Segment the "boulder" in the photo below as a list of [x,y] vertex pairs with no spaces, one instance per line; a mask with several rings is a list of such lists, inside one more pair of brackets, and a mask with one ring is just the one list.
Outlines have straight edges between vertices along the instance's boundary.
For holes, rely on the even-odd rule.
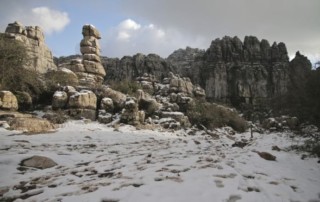
[[191,126],[191,125],[187,116],[186,116],[181,112],[161,112],[160,115],[161,118],[171,118],[180,123],[182,127],[187,127]]
[[95,110],[97,106],[97,98],[95,94],[92,91],[88,90],[81,90],[80,92],[76,93],[69,98],[68,105],[71,108],[90,109]]
[[47,157],[43,156],[32,156],[32,157],[22,160],[20,164],[22,166],[31,167],[41,169],[45,169],[53,167],[57,165],[57,163],[53,161],[53,160]]
[[98,120],[100,123],[107,124],[111,122],[112,122],[113,118],[112,119],[112,114],[107,112],[104,110],[99,110],[98,116]]
[[99,32],[95,27],[95,26],[89,24],[85,24],[87,25],[84,25],[82,29],[82,33],[84,37],[88,36],[92,36],[98,39],[101,39],[101,36]]
[[144,110],[147,115],[151,115],[160,109],[160,104],[148,94],[144,92],[145,91],[139,89],[138,92],[138,100],[139,108],[143,110]]
[[65,108],[68,102],[68,94],[66,92],[62,91],[56,91],[53,96],[52,103],[52,109],[56,110],[57,109],[61,109]]
[[18,109],[18,101],[16,97],[12,92],[8,91],[0,91],[0,109],[9,110],[10,110],[14,111]]
[[135,98],[129,97],[128,97],[124,105],[124,108],[121,115],[120,121],[123,123],[131,125],[138,125],[142,123],[144,123],[145,118],[145,114],[143,111],[139,111],[137,101]]
[[47,120],[46,119],[34,118],[35,117],[30,118],[26,117],[21,117],[23,118],[13,118],[13,119],[9,121],[10,129],[22,131],[29,134],[43,133],[52,132],[55,128],[55,126]]
[[269,161],[276,161],[276,156],[273,155],[267,152],[257,152],[258,155],[262,158]]
[[69,85],[74,86],[78,85],[79,80],[78,79],[77,75],[72,71],[71,70],[64,67],[59,67],[59,69],[57,70],[51,70],[46,73],[46,79],[47,77],[49,81],[51,86],[56,86],[54,87],[58,88],[61,86],[67,86]]
[[106,111],[107,112],[112,113],[114,109],[114,107],[113,100],[110,98],[106,97],[101,100],[100,109],[102,109]]
[[105,86],[103,86],[102,91],[102,97],[107,97],[111,99],[112,99],[115,109],[116,110],[122,109],[126,100],[126,95],[118,91],[117,91]]
[[72,86],[64,86],[63,89],[63,91],[67,93],[68,97],[73,95],[77,93],[76,89]]

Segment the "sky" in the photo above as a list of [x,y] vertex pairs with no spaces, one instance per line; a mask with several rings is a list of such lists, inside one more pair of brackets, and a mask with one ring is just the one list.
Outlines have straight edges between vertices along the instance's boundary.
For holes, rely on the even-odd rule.
[[92,24],[99,30],[102,36],[100,42],[103,56],[118,57],[140,53],[146,54],[155,53],[165,58],[175,50],[188,46],[193,48],[208,49],[212,40],[226,36],[237,36],[243,40],[245,35],[254,35],[260,39],[267,39],[270,43],[277,42],[285,42],[291,59],[298,50],[313,62],[320,60],[320,0],[193,0],[68,0],[0,0],[0,32],[4,32],[7,24],[17,20],[26,26],[39,26],[44,30],[46,43],[52,51],[54,56],[65,56],[73,54],[80,54],[79,45],[82,38],[81,32],[83,24]]

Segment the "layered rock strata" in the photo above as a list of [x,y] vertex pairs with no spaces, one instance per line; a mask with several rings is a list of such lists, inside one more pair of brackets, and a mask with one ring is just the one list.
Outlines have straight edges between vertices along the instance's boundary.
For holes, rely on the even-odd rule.
[[69,63],[61,65],[75,72],[79,79],[79,86],[94,87],[103,83],[106,72],[104,68],[101,63],[100,54],[100,46],[98,41],[101,37],[99,31],[92,25],[83,25],[82,32],[83,38],[80,43],[80,50],[82,54],[82,59],[78,58],[72,59]]
[[44,35],[40,27],[36,26],[24,26],[20,23],[16,21],[16,22],[8,24],[8,25],[5,31],[5,35],[8,39],[12,39],[20,41],[24,44],[27,49],[27,54],[31,57],[30,63],[24,66],[26,68],[35,70],[40,73],[45,73],[50,70],[54,70],[57,69],[56,65],[54,64],[53,57],[51,52],[45,43]]
[[[290,79],[290,75],[289,60],[287,50],[285,44],[281,42],[270,45],[268,41],[264,39],[260,41],[255,36],[246,36],[243,43],[238,37],[230,37],[226,36],[221,39],[215,39],[211,44],[209,48],[204,52],[193,50],[177,51],[168,57],[171,63],[175,64],[182,74],[190,75],[192,81],[201,85],[205,90],[208,100],[214,101],[229,102],[238,107],[241,103],[246,103],[258,107],[264,107],[269,105],[270,101],[275,98],[280,97],[287,92]],[[180,63],[179,58],[188,57],[189,64]],[[194,55],[189,53],[194,51]]]
[[106,76],[106,72],[101,63],[100,56],[100,46],[98,40],[102,38],[101,37],[99,32],[94,26],[90,25],[84,25],[82,29],[83,38],[80,44],[80,50],[83,56],[83,58],[82,63],[85,71],[81,72],[77,72],[79,78],[80,84],[81,82],[85,85],[89,85],[93,82],[96,84],[100,84],[104,81],[104,76]]

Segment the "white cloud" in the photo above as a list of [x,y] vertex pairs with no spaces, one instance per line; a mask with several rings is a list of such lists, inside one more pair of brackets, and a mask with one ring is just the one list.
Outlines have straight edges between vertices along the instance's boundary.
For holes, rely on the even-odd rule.
[[27,18],[29,18],[29,22],[26,22],[33,24],[38,25],[48,34],[50,34],[54,32],[59,32],[61,31],[69,24],[70,20],[68,16],[68,13],[59,11],[58,10],[54,10],[47,7],[36,7],[31,10],[31,15]]
[[246,35],[256,35],[260,40],[264,38],[268,40],[271,44],[275,41],[279,42],[282,41],[287,45],[290,55],[294,55],[298,50],[303,54],[308,54],[311,58],[319,53],[320,42],[319,38],[320,34],[320,11],[320,0],[309,0],[305,1],[297,0],[217,0],[203,0],[199,1],[189,0],[176,0],[172,1],[166,0],[138,0],[132,1],[126,0],[120,1],[121,7],[127,15],[152,22],[164,30],[173,28],[181,33],[187,33],[191,36],[196,37],[201,34],[206,40],[206,48],[209,47],[211,40],[217,38],[221,38],[226,35],[233,36],[237,36],[243,40]]
[[137,30],[141,28],[141,25],[130,19],[128,19],[123,21],[119,24],[119,28],[121,29],[128,30]]
[[[27,3],[26,5],[19,7],[12,5],[8,5],[9,8],[0,8],[0,11],[5,14],[5,18],[0,19],[0,26],[4,30],[8,23],[13,22],[17,20],[26,26],[40,26],[45,33],[45,34],[49,35],[56,32],[61,32],[70,22],[70,20],[67,12],[65,12],[49,8],[50,7],[30,7]],[[10,8],[10,12],[6,11]]]
[[203,38],[198,36],[194,37],[178,31],[174,29],[163,29],[154,24],[149,24],[143,25],[131,19],[126,19],[118,24],[117,26],[109,30],[107,36],[103,37],[102,46],[102,54],[111,57],[121,57],[125,55],[133,55],[137,53],[143,53],[145,54],[154,53],[158,54],[163,57],[166,57],[175,50],[181,48],[188,46],[204,48],[208,46]]

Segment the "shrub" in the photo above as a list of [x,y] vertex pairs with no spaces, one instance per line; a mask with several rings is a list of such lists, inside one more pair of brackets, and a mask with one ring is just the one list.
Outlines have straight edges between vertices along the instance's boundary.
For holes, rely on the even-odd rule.
[[114,90],[119,91],[125,94],[127,94],[131,96],[135,96],[137,92],[138,89],[141,89],[141,87],[137,82],[126,80],[122,80],[124,81],[114,81],[110,82],[110,87]]
[[298,144],[294,144],[290,146],[290,148],[299,152],[305,152],[311,155],[312,156],[316,156],[320,158],[320,137],[315,135],[307,134],[306,136],[305,134],[305,138],[303,142],[304,143]]
[[68,119],[68,117],[65,112],[61,110],[57,110],[57,111],[47,113],[42,117],[45,118],[51,122],[51,123],[56,124],[61,124],[65,123]]
[[199,100],[195,100],[188,108],[187,111],[187,115],[192,124],[200,125],[201,124],[208,128],[209,129],[213,129],[218,127],[229,126],[233,128],[235,130],[239,132],[244,132],[247,128],[247,122],[234,111],[226,107],[212,103],[204,102]]

